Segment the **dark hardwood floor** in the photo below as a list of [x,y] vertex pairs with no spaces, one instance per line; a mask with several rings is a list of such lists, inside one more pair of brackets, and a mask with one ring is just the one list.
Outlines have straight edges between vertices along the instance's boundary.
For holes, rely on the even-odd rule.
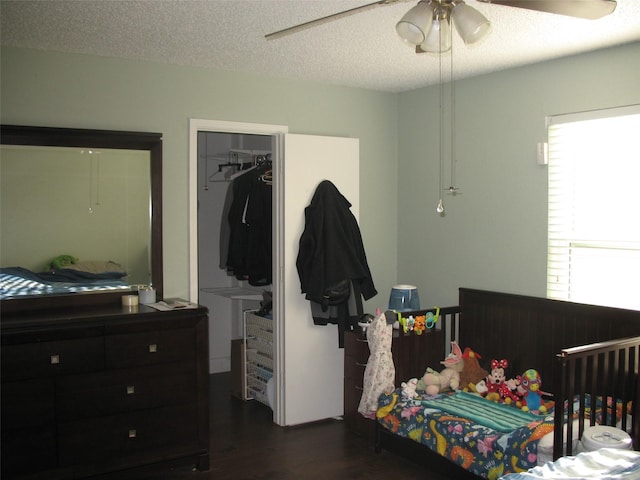
[[319,479],[325,480],[360,479],[375,480],[402,479],[443,480],[448,479],[389,452],[375,453],[371,440],[360,437],[348,431],[341,420],[330,420],[293,427],[279,427],[272,422],[272,410],[256,401],[243,401],[230,396],[230,373],[210,375],[211,401],[210,417],[211,437],[211,469],[207,472],[192,471],[191,467],[182,465],[149,467],[126,473],[109,476],[108,479],[129,480],[170,479],[181,480],[266,480]]

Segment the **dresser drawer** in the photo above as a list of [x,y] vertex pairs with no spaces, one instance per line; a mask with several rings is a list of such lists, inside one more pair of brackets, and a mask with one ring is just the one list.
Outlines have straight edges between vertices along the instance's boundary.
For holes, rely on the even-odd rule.
[[18,473],[22,474],[35,472],[53,467],[57,463],[56,450],[56,438],[54,381],[52,378],[2,383],[1,400],[1,419],[2,423],[1,452],[2,478]]
[[2,384],[1,397],[1,413],[2,431],[38,427],[53,425],[55,419],[55,400],[53,379],[39,379],[14,382],[6,382]]
[[3,346],[1,351],[2,367],[2,382],[17,380],[73,373],[88,372],[104,368],[104,345],[102,337],[92,337],[79,339]]
[[360,360],[353,357],[345,357],[344,368],[344,375],[345,379],[349,379],[361,387],[363,383],[363,378],[366,366],[366,362],[361,362]]
[[5,431],[3,426],[1,440],[2,444],[1,453],[1,478],[17,477],[50,469],[57,466],[56,429],[52,426],[47,427]]
[[65,421],[107,415],[131,411],[189,403],[196,396],[196,381],[193,363],[178,363],[109,371],[93,374],[68,376],[58,380],[56,395],[59,419]]
[[198,425],[195,405],[189,404],[175,407],[153,409],[146,411],[61,423],[59,427],[59,459],[61,466],[65,466],[89,462],[100,462],[113,458],[122,458],[171,448],[174,452],[190,448],[194,450],[197,446]]
[[107,368],[119,368],[184,361],[195,361],[195,338],[193,329],[170,329],[129,334],[115,335],[109,335],[105,337],[105,355]]
[[349,356],[354,357],[364,362],[368,359],[370,353],[367,338],[359,334],[352,332],[345,332],[344,354]]

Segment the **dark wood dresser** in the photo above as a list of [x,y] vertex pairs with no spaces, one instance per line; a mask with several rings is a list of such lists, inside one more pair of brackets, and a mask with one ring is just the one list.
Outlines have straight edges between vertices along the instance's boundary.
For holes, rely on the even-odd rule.
[[64,311],[36,312],[3,315],[1,322],[1,361],[2,479],[57,479],[80,478],[163,461],[185,461],[202,470],[209,470],[208,359],[207,310],[202,307],[161,312],[142,305],[132,311],[122,305],[69,308]]
[[[364,417],[357,411],[363,391],[363,377],[370,353],[366,336],[359,330],[345,332],[344,353],[344,419],[348,428],[358,434],[374,438],[375,422]],[[427,367],[438,368],[445,355],[445,338],[443,328],[431,330],[421,335],[405,334],[397,330],[393,330],[392,351],[396,374],[395,379],[395,386],[399,387],[401,383],[414,377],[421,378]],[[457,315],[460,310],[451,307],[446,309],[442,309],[443,315]],[[435,348],[428,349],[423,346],[429,336],[429,344],[436,344]],[[448,346],[446,352],[449,352]]]

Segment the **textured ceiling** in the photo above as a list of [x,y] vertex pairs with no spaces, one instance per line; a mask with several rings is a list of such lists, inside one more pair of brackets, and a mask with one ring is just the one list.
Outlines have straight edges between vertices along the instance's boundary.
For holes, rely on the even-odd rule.
[[[381,6],[275,40],[265,40],[264,35],[290,26],[368,3],[373,0],[46,0],[0,0],[1,28],[0,38],[3,45],[98,55],[245,72],[268,76],[306,80],[385,91],[398,92],[439,83],[439,56],[428,54],[417,55],[395,34],[395,24],[416,1],[401,0],[394,4]],[[468,4],[480,11],[492,22],[492,33],[479,43],[470,47],[464,46],[454,31],[453,71],[456,78],[462,78],[587,51],[640,40],[640,0],[620,0],[613,14],[598,20],[586,20],[467,0]],[[444,71],[449,72],[449,62],[444,57]]]

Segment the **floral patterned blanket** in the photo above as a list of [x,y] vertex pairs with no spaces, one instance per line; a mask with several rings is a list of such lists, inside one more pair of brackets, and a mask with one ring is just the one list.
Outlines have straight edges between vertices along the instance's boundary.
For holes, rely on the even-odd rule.
[[[494,480],[507,473],[522,472],[537,465],[537,443],[545,435],[553,431],[553,417],[548,413],[544,416],[531,415],[527,418],[519,415],[520,425],[508,431],[500,431],[461,415],[462,412],[451,407],[453,392],[435,397],[419,397],[412,399],[403,399],[401,389],[396,389],[393,393],[380,395],[377,419],[381,426],[397,435],[411,439],[422,444],[478,476]],[[505,414],[514,413],[516,407],[494,403],[478,397],[479,402],[473,407],[476,419],[481,417],[494,418],[501,413],[495,408],[504,409]],[[487,412],[483,413],[483,404],[486,404]],[[442,399],[440,408],[438,398]]]

